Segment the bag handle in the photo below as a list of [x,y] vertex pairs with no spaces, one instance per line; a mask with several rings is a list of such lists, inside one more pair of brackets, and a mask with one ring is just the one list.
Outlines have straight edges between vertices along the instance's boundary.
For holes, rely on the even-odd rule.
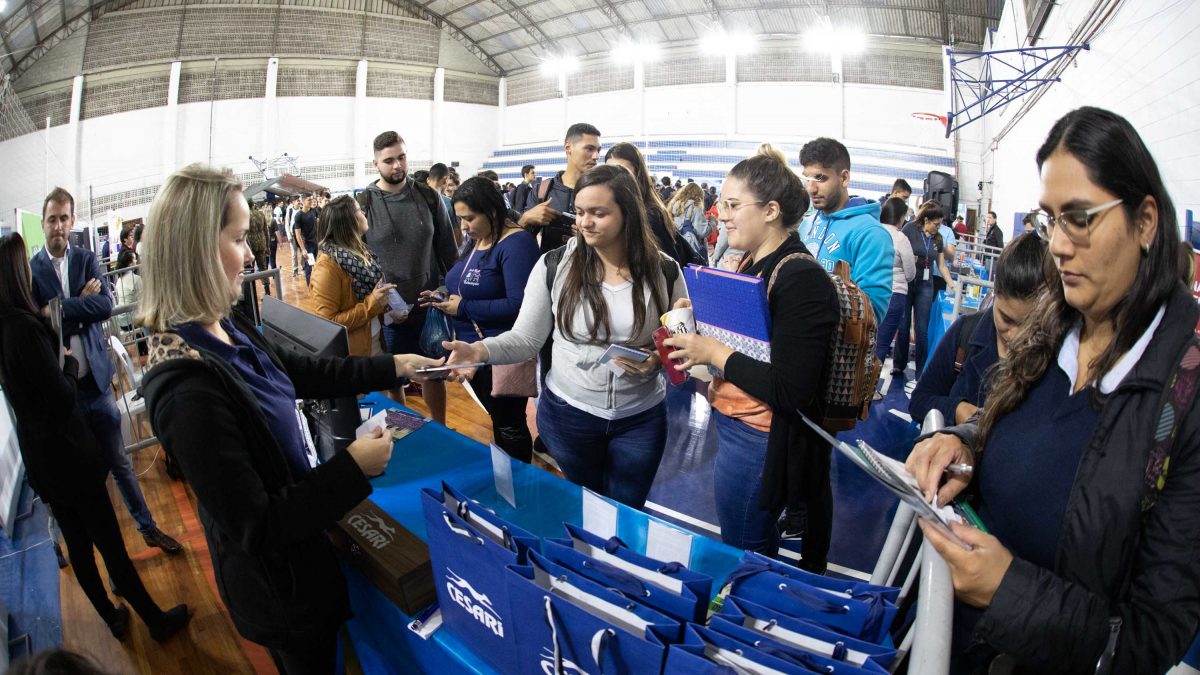
[[[787,595],[809,608],[825,614],[845,614],[849,612],[849,607],[832,602],[817,594],[797,588],[792,588],[786,583],[780,583],[778,588]],[[732,590],[733,586],[742,580],[761,573],[772,571],[769,565],[750,561],[745,561],[727,578],[725,588]]]
[[613,565],[594,559],[587,559],[582,562],[583,567],[593,570],[601,576],[619,592],[627,597],[636,598],[650,597],[651,592],[644,583],[632,574]]
[[443,511],[442,516],[444,521],[450,531],[458,535],[471,540],[478,545],[483,545],[484,543],[483,539],[477,535],[463,528],[456,526],[450,519],[449,514]]
[[764,654],[774,657],[817,673],[831,673],[836,671],[832,665],[823,665],[819,663],[807,653],[783,646],[769,645],[764,644],[756,639],[753,646]]
[[[551,632],[551,639],[553,651],[553,674],[558,675],[564,675],[562,651],[559,642],[559,634],[562,630],[558,623],[558,619],[554,611],[550,595],[543,596],[546,620]],[[604,673],[602,661],[605,648],[615,635],[615,631],[611,628],[603,628],[595,633],[590,641],[592,658],[596,665],[600,675]]]

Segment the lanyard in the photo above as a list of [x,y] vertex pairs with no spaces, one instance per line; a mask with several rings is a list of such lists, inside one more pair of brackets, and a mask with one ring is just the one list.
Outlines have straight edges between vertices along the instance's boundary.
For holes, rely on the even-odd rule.
[[932,235],[924,235],[925,255],[925,263],[927,267],[932,268],[932,262],[930,258],[930,246],[932,239]]
[[461,298],[464,294],[464,288],[463,280],[466,272],[469,268],[473,258],[473,256],[477,249],[477,245],[472,247],[472,249],[467,258],[460,273],[459,286],[458,293]]

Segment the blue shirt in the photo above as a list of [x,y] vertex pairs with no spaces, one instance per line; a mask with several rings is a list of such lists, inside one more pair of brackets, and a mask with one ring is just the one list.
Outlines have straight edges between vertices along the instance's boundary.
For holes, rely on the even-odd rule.
[[[944,246],[957,246],[957,238],[953,229],[948,226],[943,224],[938,226],[938,232],[942,237]],[[941,276],[940,268],[935,264],[933,266],[933,276]],[[948,259],[945,261],[948,267],[952,261]]]
[[485,337],[493,337],[511,329],[520,310],[529,276],[540,255],[538,244],[534,236],[526,231],[518,231],[505,237],[488,250],[480,251],[473,248],[446,273],[446,283],[449,293],[461,296],[454,322],[457,339],[467,342],[474,342],[480,339],[474,324],[478,324]]
[[256,400],[266,420],[268,428],[282,450],[292,479],[298,482],[311,471],[300,430],[295,403],[296,397],[294,386],[288,377],[266,353],[251,343],[247,337],[235,328],[229,319],[224,319],[219,323],[233,341],[232,345],[226,344],[196,323],[183,323],[173,329],[189,344],[207,350],[228,363],[237,373]]
[[879,225],[880,204],[853,196],[842,210],[829,214],[819,211],[799,225],[798,234],[800,239],[821,265],[829,272],[833,272],[837,261],[844,260],[849,263],[851,280],[868,296],[875,312],[877,324],[881,323],[891,299],[894,261],[894,245],[890,234]]
[[956,376],[954,369],[958,346],[967,317],[960,317],[942,337],[928,361],[912,394],[909,413],[919,424],[932,409],[941,410],[947,425],[955,424],[955,413],[959,403],[966,402],[980,408],[986,395],[987,377],[991,368],[999,361],[994,316],[990,307],[983,310],[968,341],[961,370]]

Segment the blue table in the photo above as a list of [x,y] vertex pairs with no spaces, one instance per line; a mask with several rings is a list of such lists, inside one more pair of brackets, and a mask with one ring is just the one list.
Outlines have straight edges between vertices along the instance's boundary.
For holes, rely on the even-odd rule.
[[[513,476],[518,509],[509,505],[495,491],[490,448],[433,422],[395,443],[392,458],[384,474],[373,480],[372,501],[421,539],[427,538],[420,496],[423,486],[439,490],[443,481],[495,511],[500,516],[540,537],[564,537],[563,522],[582,525],[582,488],[529,465],[513,461]],[[347,582],[355,617],[346,624],[365,673],[488,673],[492,670],[443,628],[424,641],[406,628],[410,619],[358,572],[347,567]],[[699,535],[693,538],[690,568],[714,576],[716,589],[741,558],[741,552]],[[644,552],[648,521],[657,519],[619,504],[617,534],[633,549]],[[401,407],[381,395],[372,395],[362,402],[372,407],[372,414],[389,407]]]

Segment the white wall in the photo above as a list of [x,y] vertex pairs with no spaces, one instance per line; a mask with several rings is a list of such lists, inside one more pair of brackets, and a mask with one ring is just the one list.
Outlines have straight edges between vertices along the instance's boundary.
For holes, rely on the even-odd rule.
[[[1003,139],[994,139],[1020,108],[1017,103],[983,120],[985,145],[981,159],[985,179],[994,181],[993,206],[1008,231],[1014,212],[1025,212],[1039,201],[1040,187],[1034,156],[1054,122],[1068,111],[1085,104],[1107,108],[1127,118],[1134,125],[1153,154],[1182,220],[1183,209],[1200,210],[1200,79],[1200,55],[1195,38],[1200,25],[1200,3],[1170,0],[1123,1],[1106,29],[1091,41],[1091,51],[1080,52],[1075,62],[1031,110]],[[1064,44],[1094,4],[1089,0],[1066,0],[1052,9],[1041,43],[1049,45]],[[1022,2],[1006,2],[994,48],[1013,48],[1023,37],[1013,27],[1025,25]],[[994,153],[986,148],[997,143]]]

